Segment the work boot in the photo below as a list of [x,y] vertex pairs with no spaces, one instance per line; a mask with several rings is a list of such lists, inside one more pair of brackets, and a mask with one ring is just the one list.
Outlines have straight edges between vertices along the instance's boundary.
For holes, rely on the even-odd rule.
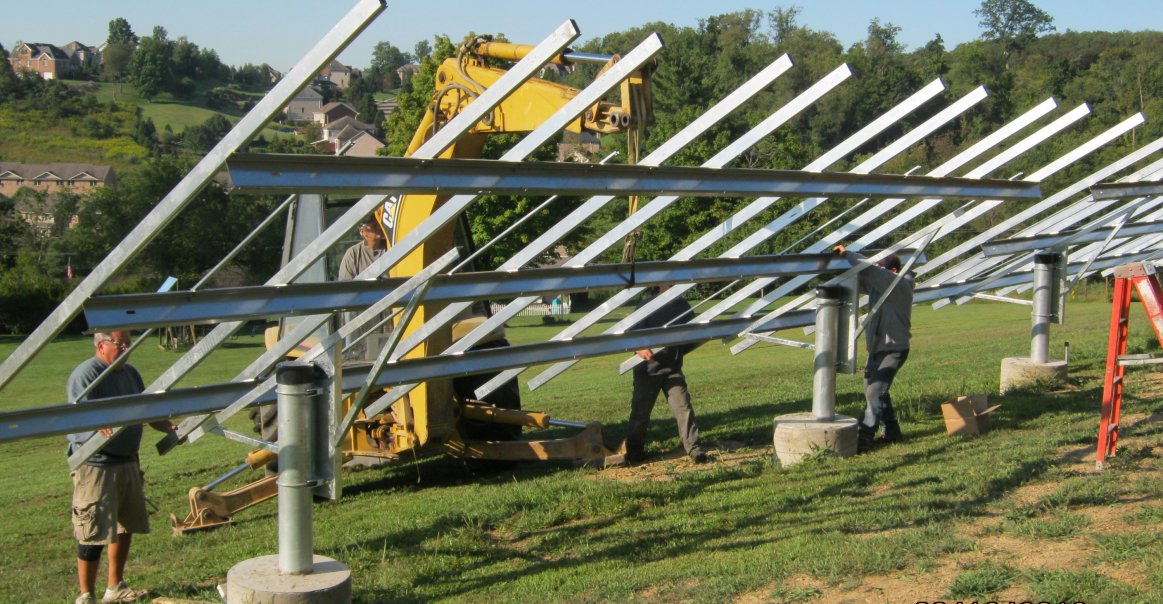
[[868,428],[860,424],[859,429],[857,447],[857,454],[869,453],[873,448],[874,434],[873,430]]
[[123,580],[116,585],[108,587],[102,599],[103,604],[119,602],[134,602],[148,595],[148,590],[131,588]]
[[636,465],[645,462],[648,458],[648,456],[644,449],[627,449],[624,455],[624,459],[628,465]]
[[878,442],[886,444],[898,443],[904,440],[902,432],[898,424],[892,426],[886,425],[884,432],[881,438],[878,439]]
[[707,453],[701,449],[694,449],[688,454],[693,463],[698,464],[703,464],[711,461],[711,457]]

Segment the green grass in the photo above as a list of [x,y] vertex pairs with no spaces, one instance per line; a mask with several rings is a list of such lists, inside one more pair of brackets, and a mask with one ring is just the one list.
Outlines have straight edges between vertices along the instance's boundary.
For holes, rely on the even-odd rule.
[[[201,105],[197,100],[180,100],[163,95],[151,102],[140,97],[132,85],[124,84],[77,82],[86,88],[95,88],[94,96],[106,107],[111,100],[122,104],[114,114],[105,109],[94,116],[110,123],[120,135],[101,140],[76,134],[84,117],[53,118],[40,111],[19,111],[9,106],[0,106],[0,156],[7,161],[34,163],[70,161],[110,165],[123,174],[148,157],[148,151],[133,140],[132,135],[136,124],[133,109],[140,106],[144,117],[152,119],[159,134],[168,126],[178,136],[188,127],[201,124],[217,113]],[[259,133],[268,140],[293,136],[294,133],[280,132],[277,125],[269,124]],[[237,122],[244,113],[237,111],[221,113],[233,123]]]
[[[979,437],[947,437],[938,405],[957,394],[997,391],[1001,357],[1028,355],[1029,313],[1025,306],[977,303],[935,311],[921,306],[914,312],[914,350],[892,390],[908,440],[853,459],[822,456],[786,469],[771,462],[771,417],[811,407],[811,354],[803,350],[762,345],[734,358],[716,341],[691,353],[686,370],[704,439],[732,445],[715,464],[695,467],[667,458],[633,470],[574,469],[569,463],[532,463],[491,471],[444,457],[345,473],[343,498],[315,506],[315,550],[351,567],[357,602],[687,601],[718,602],[751,597],[763,601],[801,602],[867,599],[860,590],[880,577],[907,577],[916,590],[907,601],[982,598],[1000,592],[1056,601],[1163,602],[1163,546],[1152,537],[1163,525],[1157,504],[1159,461],[1150,451],[1163,441],[1157,425],[1146,423],[1124,429],[1118,461],[1103,476],[1080,472],[1063,462],[1063,450],[1094,449],[1109,303],[1096,299],[1071,302],[1068,324],[1053,328],[1053,345],[1071,341],[1071,388],[1049,391],[1033,389],[1001,397],[994,429]],[[214,586],[236,562],[277,551],[276,506],[268,504],[242,512],[235,527],[173,539],[163,513],[185,514],[185,492],[240,464],[245,447],[222,439],[205,438],[162,457],[142,449],[150,497],[161,506],[153,533],[135,540],[129,579],[163,597],[215,600]],[[0,445],[6,487],[0,494],[6,530],[0,533],[0,594],[12,601],[63,601],[74,596],[73,555],[67,516],[69,485],[61,437]],[[631,383],[615,373],[623,355],[583,361],[548,386],[523,394],[525,407],[565,419],[602,421],[611,446],[623,438]],[[0,395],[0,410],[62,402],[66,373],[91,351],[88,338],[64,338],[53,344]],[[1121,565],[1132,565],[1141,581],[1132,585],[1089,558],[1077,568],[1051,570],[1025,564],[1026,555],[1054,542],[1085,543]],[[258,351],[258,338],[242,337],[200,366],[190,385],[226,379]],[[1144,390],[1146,372],[1131,371],[1124,416],[1162,411],[1163,404]],[[659,405],[650,432],[650,450],[663,453],[680,445],[666,405]],[[836,384],[839,412],[854,415],[863,405],[861,377],[842,375]],[[133,357],[148,381],[178,357],[150,343]],[[560,329],[524,317],[509,326],[513,343],[544,340]],[[982,562],[978,539],[1017,539],[1025,550]],[[1086,520],[1095,509],[1125,519],[1112,531]],[[1016,502],[1018,490],[1041,485],[1042,496]],[[1131,321],[1135,338],[1151,332],[1138,314]],[[0,355],[8,355],[19,340],[0,337]],[[535,436],[558,437],[570,431],[554,428]],[[935,574],[943,565],[958,569],[947,575]]]
[[[93,94],[103,103],[114,101],[140,107],[144,118],[150,118],[154,123],[159,133],[168,125],[175,134],[180,134],[188,127],[202,124],[214,115],[220,113],[235,123],[242,116],[242,112],[221,112],[210,109],[202,105],[199,99],[203,98],[204,92],[200,92],[189,99],[179,99],[163,93],[151,101],[140,96],[132,85],[102,82],[96,83],[97,91]],[[262,133],[269,138],[277,134],[276,129],[268,126]],[[256,101],[262,96],[258,95]]]

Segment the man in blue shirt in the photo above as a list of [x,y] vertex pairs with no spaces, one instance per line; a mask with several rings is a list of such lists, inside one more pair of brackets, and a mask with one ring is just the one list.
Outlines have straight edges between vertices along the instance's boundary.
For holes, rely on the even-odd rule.
[[[78,545],[78,579],[81,593],[75,604],[93,604],[96,579],[102,549],[108,544],[108,587],[101,602],[130,602],[145,596],[149,592],[128,587],[124,580],[124,571],[134,533],[149,533],[149,523],[138,460],[138,452],[143,433],[141,424],[126,427],[103,446],[101,450],[73,472],[72,524]],[[118,331],[94,333],[95,356],[77,366],[69,377],[67,388],[69,400],[80,404],[97,399],[138,394],[144,390],[143,379],[124,354],[131,342],[130,333]],[[70,454],[94,434],[89,432],[68,435]],[[172,433],[176,428],[167,420],[149,424],[161,432]],[[82,393],[109,367],[113,369],[82,398]],[[110,428],[99,430],[106,438],[114,434]]]

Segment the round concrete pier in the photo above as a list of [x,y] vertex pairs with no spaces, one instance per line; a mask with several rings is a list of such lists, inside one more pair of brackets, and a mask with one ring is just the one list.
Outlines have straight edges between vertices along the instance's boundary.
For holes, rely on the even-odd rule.
[[277,554],[249,559],[237,564],[227,573],[227,601],[231,604],[321,604],[350,603],[352,599],[351,572],[345,565],[329,558],[317,555],[313,555],[313,573],[303,575],[283,574],[279,571],[279,562]]
[[1004,394],[1011,389],[1042,383],[1065,384],[1068,376],[1068,365],[1066,360],[1057,360],[1039,364],[1028,357],[1011,357],[1002,359],[1000,378],[1000,393]]
[[813,413],[795,413],[775,417],[773,421],[774,433],[773,438],[776,457],[784,467],[800,462],[804,457],[822,450],[829,450],[843,457],[855,455],[857,448],[857,438],[858,432],[857,419],[837,414],[832,421],[822,421],[817,419]]

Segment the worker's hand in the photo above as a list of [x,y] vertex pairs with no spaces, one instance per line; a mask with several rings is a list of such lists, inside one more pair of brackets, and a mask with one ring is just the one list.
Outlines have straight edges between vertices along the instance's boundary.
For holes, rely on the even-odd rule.
[[156,422],[150,422],[150,426],[156,430],[168,434],[177,432],[178,427],[170,421],[161,420]]
[[102,428],[98,431],[103,437],[107,438],[111,438],[113,434],[113,430],[110,428]]
[[648,349],[643,349],[641,350],[637,350],[636,353],[641,359],[648,361],[652,359],[653,355],[652,350]]
[[832,251],[838,254],[842,255],[846,253],[846,247],[843,245],[837,245],[832,248]]

